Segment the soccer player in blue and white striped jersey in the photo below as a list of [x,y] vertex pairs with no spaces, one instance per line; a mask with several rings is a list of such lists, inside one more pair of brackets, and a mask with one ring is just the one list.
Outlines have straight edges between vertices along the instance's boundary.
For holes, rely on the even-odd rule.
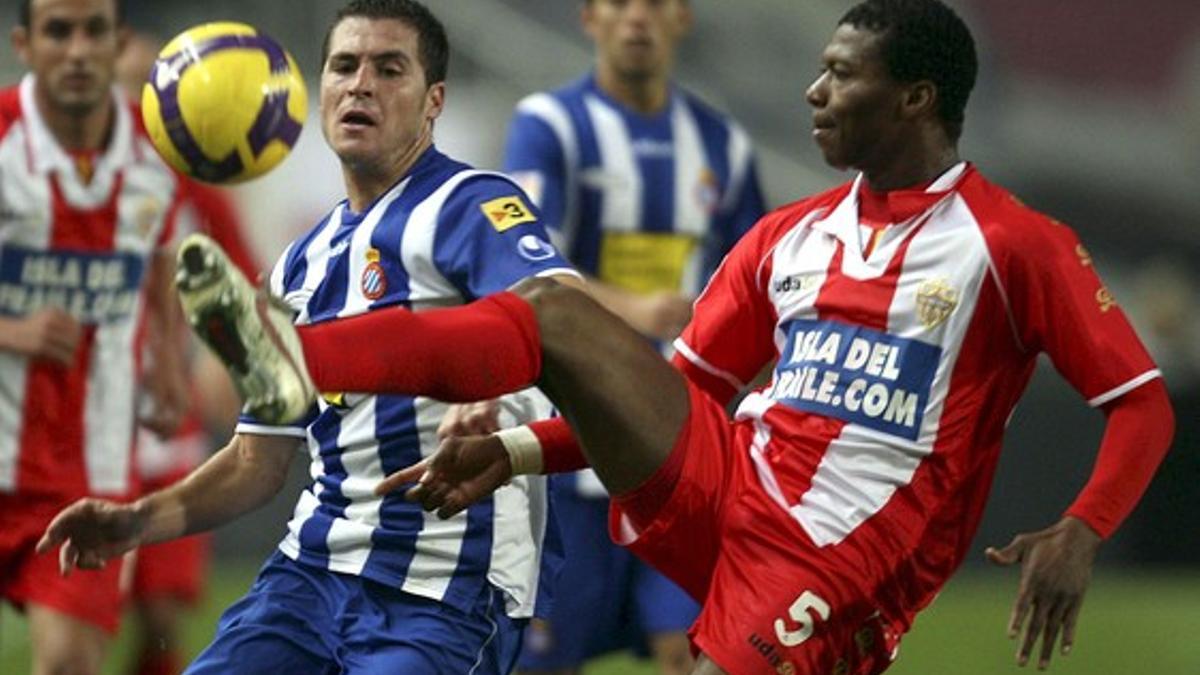
[[[436,430],[447,405],[432,398],[325,392],[303,418],[291,425],[269,425],[244,415],[230,444],[181,483],[126,506],[91,501],[77,506],[76,514],[102,512],[120,520],[127,536],[114,550],[216,527],[265,502],[279,490],[298,444],[307,445],[313,482],[301,493],[286,535],[248,593],[224,614],[212,644],[193,663],[188,673],[510,673],[528,618],[545,611],[548,579],[561,559],[543,477],[520,479],[462,515],[444,522],[397,496],[377,496],[373,489],[386,475],[435,451]],[[517,185],[502,174],[477,171],[436,151],[432,128],[443,107],[448,49],[444,28],[426,8],[412,0],[352,0],[338,15],[325,41],[320,94],[322,131],[342,164],[348,198],[287,248],[270,275],[269,291],[295,311],[297,324],[315,323],[398,305],[415,311],[464,303],[499,292],[528,277],[547,276],[581,285],[581,278],[550,244],[537,212]],[[535,389],[501,398],[502,421],[512,426],[548,414],[548,403]],[[181,283],[203,296],[209,286],[219,293],[219,279],[183,275]],[[193,271],[206,262],[185,256],[182,263]],[[210,325],[222,316],[189,316]],[[404,335],[378,335],[381,346]],[[343,358],[361,361],[369,355],[347,352]],[[99,560],[71,560],[88,567]]]
[[[749,136],[736,122],[717,112],[670,80],[677,44],[691,26],[691,7],[687,0],[585,0],[582,10],[582,25],[595,46],[595,69],[562,88],[525,97],[518,105],[509,130],[504,165],[540,207],[554,242],[587,276],[595,299],[666,350],[690,318],[692,301],[731,246],[763,215],[764,207]],[[611,541],[606,530],[608,495],[591,469],[553,478],[556,508],[567,556],[550,622],[532,627],[520,664],[527,671],[566,673],[578,668],[587,657],[645,639],[663,674],[689,671],[691,662],[685,632],[699,608],[676,586]],[[634,616],[634,634],[622,624],[624,615]]]

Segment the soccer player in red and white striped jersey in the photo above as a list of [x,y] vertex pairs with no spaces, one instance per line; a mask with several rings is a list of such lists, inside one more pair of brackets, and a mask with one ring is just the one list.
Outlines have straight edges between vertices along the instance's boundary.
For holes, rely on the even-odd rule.
[[[166,253],[177,203],[177,177],[158,157],[140,127],[140,116],[112,86],[114,63],[123,40],[119,2],[112,0],[26,0],[20,4],[21,21],[14,33],[14,47],[31,72],[17,86],[0,91],[0,595],[28,613],[36,672],[99,672],[107,637],[117,628],[119,562],[103,570],[61,578],[55,557],[34,555],[34,544],[55,512],[86,494],[125,499],[134,496],[131,462],[139,388],[150,387],[157,430],[165,433],[178,423],[186,394],[177,348],[180,331],[172,328],[169,258]],[[157,367],[140,382],[143,343]]]
[[[824,52],[822,70],[807,92],[816,140],[829,164],[860,171],[852,182],[769,213],[732,250],[695,306],[694,319],[676,343],[675,369],[665,366],[634,332],[575,288],[536,279],[468,306],[418,314],[395,309],[298,330],[311,382],[288,367],[294,357],[278,339],[244,339],[262,387],[243,382],[252,408],[293,390],[422,392],[446,400],[475,401],[537,383],[564,417],[484,438],[448,440],[435,456],[383,481],[379,493],[418,481],[408,496],[448,516],[517,473],[562,472],[590,462],[613,496],[612,535],[704,602],[691,636],[701,654],[696,673],[878,674],[891,664],[900,637],[960,564],[981,517],[1006,422],[1041,353],[1047,354],[1070,384],[1108,417],[1092,477],[1058,523],[987,552],[996,564],[1021,564],[1021,582],[1009,627],[1014,638],[1024,630],[1017,660],[1048,665],[1055,647],[1070,648],[1096,550],[1132,509],[1170,445],[1174,418],[1161,376],[1070,229],[1020,204],[958,155],[957,142],[977,66],[973,39],[963,22],[939,0],[867,0],[846,12]],[[70,547],[92,565],[110,543],[89,535],[89,528],[133,519],[132,512],[97,518],[86,503],[59,516],[46,544],[70,538]],[[722,408],[771,359],[778,360],[771,382],[746,397],[732,422]],[[238,315],[253,316],[253,297],[245,297]],[[379,334],[398,336],[381,347]]]

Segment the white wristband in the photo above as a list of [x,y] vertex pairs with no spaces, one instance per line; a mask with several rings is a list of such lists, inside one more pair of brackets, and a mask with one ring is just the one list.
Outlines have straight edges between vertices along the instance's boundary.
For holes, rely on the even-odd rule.
[[542,474],[543,466],[543,455],[541,443],[534,432],[528,426],[518,426],[493,433],[502,443],[509,457],[513,475],[534,474]]

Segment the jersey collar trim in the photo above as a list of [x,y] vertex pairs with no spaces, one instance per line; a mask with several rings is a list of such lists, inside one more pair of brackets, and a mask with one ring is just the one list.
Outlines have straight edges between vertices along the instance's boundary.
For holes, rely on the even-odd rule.
[[[859,231],[859,193],[864,177],[861,171],[855,178],[844,198],[829,213],[812,223],[812,228],[835,237],[845,245],[848,249],[861,252],[862,243]],[[965,160],[953,166],[936,179],[924,190],[925,195],[938,196],[924,208],[913,214],[913,217],[905,221],[910,223],[920,220],[920,215],[939,203],[946,194],[956,189],[970,166]]]
[[[49,130],[36,105],[34,97],[35,76],[30,73],[23,78],[18,89],[22,114],[26,122],[34,171],[38,173],[44,173],[54,170],[62,172],[74,172],[74,163]],[[115,123],[109,144],[95,162],[95,176],[114,170],[128,162],[132,144],[133,124],[129,107],[115,86],[112,91],[115,114]]]

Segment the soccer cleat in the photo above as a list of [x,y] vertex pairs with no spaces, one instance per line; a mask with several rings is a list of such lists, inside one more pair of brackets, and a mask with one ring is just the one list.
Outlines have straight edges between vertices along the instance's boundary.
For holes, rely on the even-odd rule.
[[178,254],[176,285],[185,316],[193,329],[225,365],[246,405],[246,411],[265,424],[293,423],[306,413],[315,399],[316,391],[306,369],[300,341],[293,324],[291,311],[263,289],[258,291],[231,262],[219,245],[204,235],[192,234],[181,243]]

